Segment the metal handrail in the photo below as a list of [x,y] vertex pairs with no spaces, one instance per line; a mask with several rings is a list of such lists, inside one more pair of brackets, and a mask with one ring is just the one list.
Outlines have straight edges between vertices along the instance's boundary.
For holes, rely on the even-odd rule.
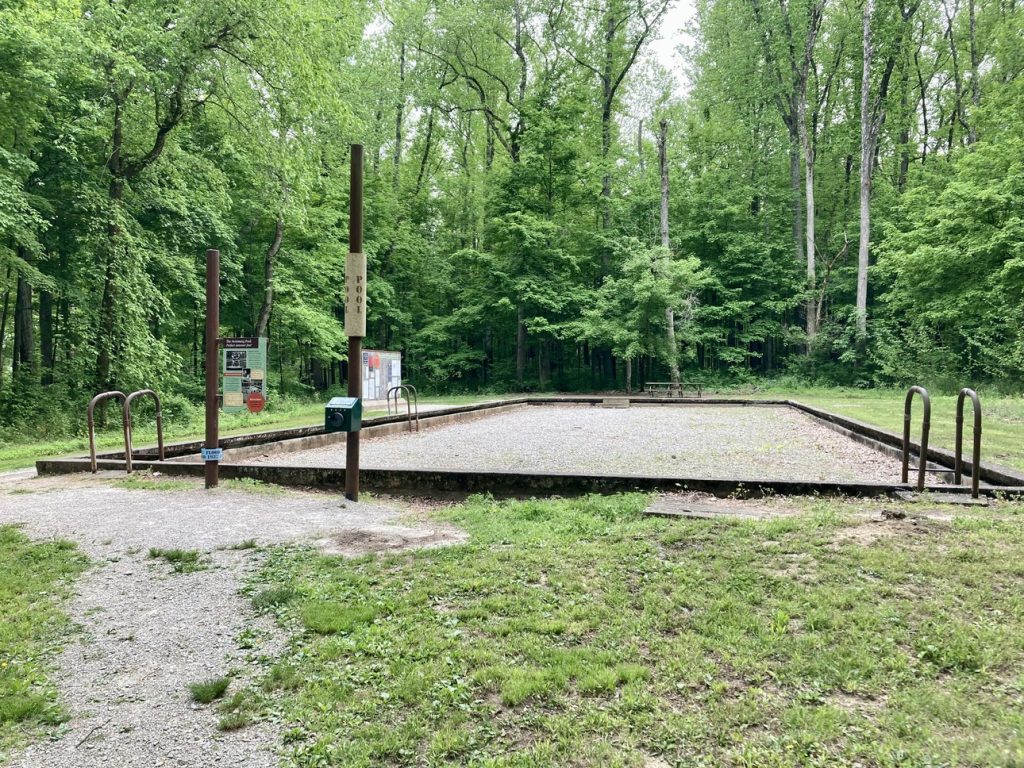
[[911,408],[913,396],[916,392],[921,395],[924,406],[917,486],[918,491],[924,491],[930,423],[930,396],[924,387],[915,385],[908,390],[905,402],[902,459],[902,466],[901,483],[907,483],[909,475]]
[[982,420],[980,400],[976,392],[969,388],[964,388],[959,391],[957,405],[955,439],[955,471],[954,478],[957,485],[961,484],[963,464],[962,458],[963,446],[963,411],[965,398],[970,396],[973,406],[973,444],[972,467],[972,498],[978,498],[980,494],[980,458],[982,427]]
[[[94,410],[97,404],[108,399],[115,398],[121,398],[122,401],[126,400],[126,395],[120,391],[109,391],[96,395],[90,402],[87,409],[87,421],[89,436],[91,471],[94,475],[97,471],[97,463],[95,441],[94,416]],[[123,420],[123,427],[126,449],[126,457],[130,457],[128,446],[130,442],[129,427],[127,421]]]
[[126,470],[129,475],[132,471],[132,436],[131,403],[136,397],[148,395],[152,396],[156,404],[156,416],[158,451],[159,460],[163,461],[165,457],[162,429],[162,421],[161,402],[157,393],[149,388],[132,392],[124,399],[123,410],[123,420],[126,427]]
[[409,431],[412,432],[413,415],[415,415],[416,431],[420,430],[418,410],[418,394],[415,387],[407,384],[393,386],[387,390],[386,396],[388,415],[391,416],[391,396],[394,392],[395,406],[395,412],[398,416],[400,412],[399,394],[404,392],[407,405],[407,417],[409,425]]

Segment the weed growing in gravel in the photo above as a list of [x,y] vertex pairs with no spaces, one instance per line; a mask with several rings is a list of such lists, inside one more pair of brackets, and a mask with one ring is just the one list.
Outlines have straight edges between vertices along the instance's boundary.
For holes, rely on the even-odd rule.
[[234,551],[240,551],[258,549],[257,539],[251,538],[229,546],[227,549]]
[[40,725],[50,725],[60,722],[63,718],[53,685],[48,677],[49,667],[60,634],[66,628],[67,620],[60,607],[73,578],[86,567],[87,562],[72,543],[65,541],[32,542],[14,526],[0,526],[0,764],[7,752],[23,741],[27,732]]
[[218,722],[217,728],[222,731],[232,731],[245,727],[253,722],[256,703],[243,691],[238,691],[229,699],[222,702],[218,708],[222,715]]
[[218,730],[228,732],[241,729],[252,723],[252,715],[246,712],[234,712],[222,716],[219,720],[217,726]]
[[203,569],[207,566],[201,561],[201,553],[197,550],[150,548],[148,556],[152,559],[163,559],[171,564],[175,573],[192,573]]
[[192,699],[197,702],[204,704],[208,704],[222,697],[226,692],[230,684],[230,678],[225,676],[204,681],[193,683],[188,686]]
[[1024,505],[956,511],[953,524],[930,521],[869,523],[851,513],[865,506],[815,500],[804,513],[769,521],[668,520],[642,517],[646,496],[498,503],[482,498],[436,513],[470,533],[466,545],[349,559],[280,548],[271,552],[261,580],[269,587],[293,589],[302,595],[279,609],[281,626],[300,633],[262,685],[275,694],[269,710],[286,722],[302,723],[302,733],[289,735],[289,759],[301,765],[403,765],[421,759],[436,765],[542,766],[741,765],[750,767],[1024,765],[1024,709],[1020,705],[1024,664],[1024,615],[1019,597],[1024,568]]

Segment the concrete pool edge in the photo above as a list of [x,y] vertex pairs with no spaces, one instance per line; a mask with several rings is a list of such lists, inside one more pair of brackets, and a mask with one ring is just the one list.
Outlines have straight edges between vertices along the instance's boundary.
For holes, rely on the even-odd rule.
[[[652,491],[691,490],[717,495],[806,495],[889,496],[912,489],[912,485],[853,481],[817,481],[771,479],[674,477],[625,474],[443,470],[428,468],[389,469],[365,467],[361,471],[363,484],[369,491],[400,492],[418,495],[462,495],[487,492],[504,496],[548,494],[612,493],[633,490]],[[319,424],[224,437],[219,443],[226,449],[220,475],[226,478],[249,478],[275,484],[302,487],[339,487],[344,485],[344,468],[312,467],[236,463],[254,456],[298,451],[344,441],[344,435],[327,435]],[[731,398],[629,398],[629,405],[688,406],[790,407],[820,424],[892,457],[903,447],[901,436],[862,422],[792,400]],[[425,428],[462,422],[527,406],[561,405],[602,406],[608,398],[604,395],[511,398],[434,410],[420,416]],[[196,460],[201,441],[188,441],[169,445],[166,462],[155,461],[155,451],[145,449],[134,452],[133,465],[175,475],[202,474],[203,465]],[[981,478],[995,487],[983,487],[983,494],[1024,495],[1024,473],[982,461]],[[89,472],[89,459],[41,459],[35,463],[39,475]],[[405,415],[367,419],[364,433],[382,436],[406,429]],[[102,453],[98,458],[99,469],[124,470],[123,452]],[[951,471],[954,457],[948,450],[929,448],[928,462]],[[964,487],[930,483],[928,490],[947,492],[965,492]],[[971,463],[965,459],[965,472],[970,473]]]
[[[541,495],[559,495],[606,494],[628,492],[703,492],[719,497],[755,498],[774,495],[810,495],[866,497],[891,497],[902,491],[914,491],[914,485],[861,482],[800,481],[763,479],[698,478],[622,475],[397,469],[364,468],[360,470],[362,486],[366,491],[432,497],[444,497],[488,493],[498,497],[527,497]],[[344,487],[345,469],[258,464],[221,463],[219,475],[224,479],[249,479],[291,487],[340,489]],[[170,476],[203,477],[204,465],[181,462],[173,463],[144,460],[133,462],[138,469],[149,469]],[[39,460],[37,466],[40,474],[51,475],[88,472],[88,460],[74,459]],[[984,487],[982,493],[989,496],[1004,495],[1014,497],[1024,496],[1024,486]],[[124,461],[105,459],[97,461],[99,470],[124,470]],[[929,484],[925,490],[944,493],[957,492],[958,488],[943,484]]]

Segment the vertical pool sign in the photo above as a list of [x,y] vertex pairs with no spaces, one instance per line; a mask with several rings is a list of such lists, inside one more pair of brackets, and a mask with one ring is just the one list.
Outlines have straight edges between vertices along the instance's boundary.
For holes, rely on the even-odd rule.
[[346,258],[345,285],[345,317],[344,328],[346,336],[363,338],[366,334],[366,274],[367,266],[365,253],[349,252]]
[[258,413],[263,410],[266,402],[267,337],[234,337],[223,339],[222,378],[223,410],[228,413],[248,410],[253,413]]

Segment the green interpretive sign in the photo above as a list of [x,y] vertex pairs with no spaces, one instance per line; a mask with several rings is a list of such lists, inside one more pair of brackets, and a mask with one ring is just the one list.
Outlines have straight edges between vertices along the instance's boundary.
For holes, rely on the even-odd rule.
[[222,409],[226,412],[237,412],[245,410],[257,413],[263,409],[266,403],[267,343],[267,337],[235,337],[223,339],[222,360]]

